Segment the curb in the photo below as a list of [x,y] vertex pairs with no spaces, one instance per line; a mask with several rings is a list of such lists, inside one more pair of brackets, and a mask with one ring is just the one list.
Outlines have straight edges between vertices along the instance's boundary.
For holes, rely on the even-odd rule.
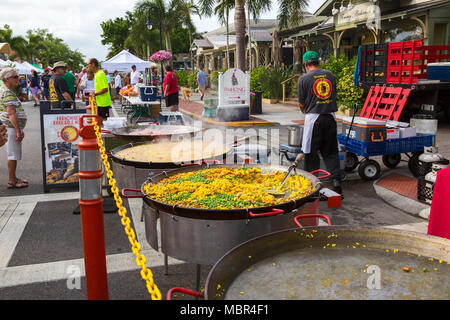
[[388,204],[400,210],[412,215],[423,219],[428,220],[430,206],[401,195],[394,192],[376,184],[381,179],[377,179],[373,184],[373,186],[377,195]]
[[272,126],[276,123],[263,120],[266,122],[260,122],[248,121],[242,122],[238,121],[230,122],[225,122],[215,121],[208,118],[202,117],[202,116],[190,111],[184,110],[180,108],[181,112],[210,124],[228,126],[240,126],[238,127],[245,126]]

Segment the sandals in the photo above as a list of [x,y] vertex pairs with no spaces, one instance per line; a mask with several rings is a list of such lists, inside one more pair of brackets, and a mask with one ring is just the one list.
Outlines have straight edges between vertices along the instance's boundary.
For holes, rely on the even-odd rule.
[[8,182],[8,187],[6,188],[11,189],[20,188],[24,188],[28,187],[28,181],[17,178],[15,182],[15,183]]

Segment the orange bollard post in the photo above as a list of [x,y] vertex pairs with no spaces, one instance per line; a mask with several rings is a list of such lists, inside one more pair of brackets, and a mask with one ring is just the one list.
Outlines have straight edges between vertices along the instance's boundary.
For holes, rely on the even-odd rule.
[[80,207],[84,253],[86,283],[87,289],[87,296],[89,300],[108,300],[108,295],[106,257],[104,232],[103,209],[102,184],[101,179],[103,175],[101,159],[97,139],[93,125],[84,125],[84,120],[95,119],[98,123],[98,116],[94,115],[82,115],[79,121],[80,130],[79,131],[82,138],[78,145],[80,157],[79,162]]

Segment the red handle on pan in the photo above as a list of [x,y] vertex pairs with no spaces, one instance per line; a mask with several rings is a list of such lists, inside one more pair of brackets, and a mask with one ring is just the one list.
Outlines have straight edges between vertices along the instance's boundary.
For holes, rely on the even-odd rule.
[[330,220],[327,216],[319,214],[310,214],[308,215],[300,215],[295,217],[294,220],[295,224],[299,227],[301,228],[303,227],[298,220],[302,218],[312,218],[317,217],[325,219],[328,225],[331,225],[331,221]]
[[257,217],[272,216],[277,215],[285,212],[281,209],[277,209],[275,208],[270,212],[255,214],[250,211],[248,213],[250,217]]
[[176,288],[172,288],[167,292],[166,299],[168,300],[172,300],[172,295],[175,293],[181,293],[186,294],[197,297],[202,298],[204,297],[202,293],[178,287],[174,287]]
[[322,176],[317,176],[318,179],[322,179],[327,178],[331,176],[331,173],[328,172],[324,170],[320,169],[316,170],[313,171],[309,173],[313,174],[318,173],[322,173],[326,174]]
[[142,195],[128,195],[125,193],[126,191],[137,192],[141,192],[141,190],[132,188],[125,188],[121,190],[121,195],[125,198],[142,198]]

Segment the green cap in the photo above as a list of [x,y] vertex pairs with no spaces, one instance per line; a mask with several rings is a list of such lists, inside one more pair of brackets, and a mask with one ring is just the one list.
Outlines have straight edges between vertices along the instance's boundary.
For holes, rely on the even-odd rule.
[[317,52],[313,51],[307,51],[303,56],[303,61],[305,62],[311,60],[319,60],[319,56]]

